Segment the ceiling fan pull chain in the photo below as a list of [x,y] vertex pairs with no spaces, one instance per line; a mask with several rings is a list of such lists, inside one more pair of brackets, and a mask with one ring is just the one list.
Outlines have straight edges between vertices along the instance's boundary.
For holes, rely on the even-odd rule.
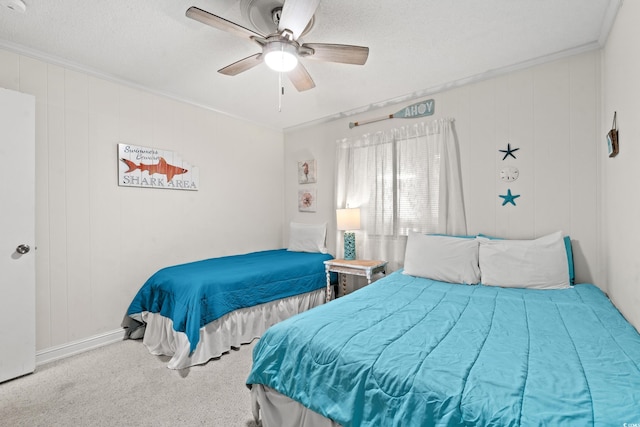
[[282,71],[277,74],[279,75],[278,84],[278,112],[281,112],[282,106],[282,96],[284,93],[284,88],[282,85]]
[[281,100],[282,96],[281,92],[282,82],[282,72],[279,72],[278,75],[279,76],[278,81],[278,112],[281,112],[282,106],[282,102]]

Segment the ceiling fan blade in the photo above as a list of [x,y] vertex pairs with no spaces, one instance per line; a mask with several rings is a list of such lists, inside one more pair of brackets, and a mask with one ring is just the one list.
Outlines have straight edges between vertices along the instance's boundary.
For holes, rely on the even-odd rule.
[[223,31],[225,31],[239,37],[246,38],[253,41],[255,37],[264,38],[264,36],[251,30],[234,23],[216,15],[212,14],[194,6],[193,6],[186,10],[186,16],[190,18]]
[[288,72],[287,74],[290,80],[296,89],[300,92],[305,91],[311,89],[315,87],[315,83],[306,69],[302,64],[303,63],[298,62],[298,64],[293,70]]
[[313,43],[306,43],[301,46],[313,49],[314,53],[311,55],[307,56],[307,58],[323,61],[359,65],[364,65],[368,58],[369,48],[360,46],[335,44]]
[[282,11],[278,27],[278,31],[289,30],[293,33],[293,39],[297,40],[305,29],[313,16],[319,4],[320,0],[285,0]]
[[262,63],[262,53],[258,53],[245,58],[244,58],[229,65],[217,71],[220,73],[231,76],[234,76],[240,73],[250,69]]

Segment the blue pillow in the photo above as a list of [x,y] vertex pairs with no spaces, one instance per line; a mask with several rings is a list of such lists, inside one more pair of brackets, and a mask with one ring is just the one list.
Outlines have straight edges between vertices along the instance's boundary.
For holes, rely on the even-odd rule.
[[[575,275],[573,258],[571,241],[570,236],[564,236],[564,241],[568,262],[568,266],[570,282],[571,286],[575,285]],[[495,239],[502,240],[502,238],[494,237],[485,235],[481,233],[476,236],[479,237],[483,237],[489,239]]]
[[564,239],[565,246],[567,254],[569,272],[570,282],[571,285],[575,285],[575,279],[574,264],[572,250],[571,240],[569,236],[565,236]]

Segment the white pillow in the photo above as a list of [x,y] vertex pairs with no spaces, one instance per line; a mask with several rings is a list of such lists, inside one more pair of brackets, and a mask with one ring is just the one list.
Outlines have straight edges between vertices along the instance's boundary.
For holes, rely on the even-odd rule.
[[542,289],[559,289],[568,288],[570,284],[569,273],[567,267],[568,260],[565,246],[561,231],[533,240],[494,240],[478,237],[479,243],[479,260],[482,282],[485,285],[507,287]]
[[478,242],[474,239],[434,235],[426,235],[410,231],[408,237],[405,254],[404,269],[405,274],[451,283],[476,284],[480,281],[480,272],[478,264]]
[[288,250],[299,252],[327,253],[326,244],[326,222],[321,224],[305,224],[292,222],[290,225],[289,242]]

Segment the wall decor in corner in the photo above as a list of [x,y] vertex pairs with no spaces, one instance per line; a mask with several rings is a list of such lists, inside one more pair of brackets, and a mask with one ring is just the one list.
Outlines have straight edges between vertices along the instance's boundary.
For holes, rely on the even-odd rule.
[[317,179],[317,174],[316,161],[313,159],[309,160],[301,161],[298,162],[298,183],[301,184],[316,183]]
[[199,186],[199,168],[182,160],[179,155],[171,151],[160,150],[154,148],[118,143],[118,185],[125,186],[197,191]]
[[617,112],[614,112],[612,128],[607,134],[607,138],[608,156],[612,158],[618,155],[619,149],[618,132],[616,120]]
[[302,189],[298,191],[298,210],[301,212],[316,212],[316,206],[317,202],[316,193],[316,188],[310,189]]

